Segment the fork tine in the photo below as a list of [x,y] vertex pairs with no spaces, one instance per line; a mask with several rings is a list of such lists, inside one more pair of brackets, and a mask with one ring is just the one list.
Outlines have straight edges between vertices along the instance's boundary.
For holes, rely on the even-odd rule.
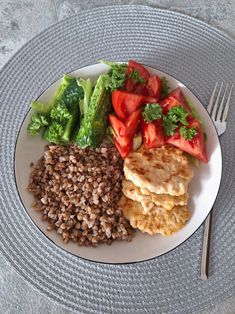
[[221,102],[219,106],[219,107],[216,120],[220,120],[221,122],[222,112],[224,107],[224,103],[226,95],[229,85],[227,82],[225,89]]
[[223,85],[223,84],[222,82],[218,93],[217,98],[214,105],[211,117],[213,121],[214,119],[215,121],[217,109],[218,108],[219,100]]
[[233,84],[230,89],[229,93],[225,107],[222,119],[222,122],[225,122],[227,119],[228,112],[229,108],[231,95],[232,94]]
[[217,91],[218,82],[216,82],[215,86],[210,99],[209,104],[207,108],[208,113],[211,114],[213,102],[214,100],[216,89]]

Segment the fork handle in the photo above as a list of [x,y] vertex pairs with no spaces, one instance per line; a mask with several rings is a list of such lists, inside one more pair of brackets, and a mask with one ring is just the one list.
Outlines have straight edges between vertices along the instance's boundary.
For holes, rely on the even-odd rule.
[[202,280],[206,280],[208,279],[209,261],[210,240],[211,227],[212,217],[212,210],[211,212],[206,219],[204,225],[203,245],[202,247],[201,266],[201,270],[200,277]]

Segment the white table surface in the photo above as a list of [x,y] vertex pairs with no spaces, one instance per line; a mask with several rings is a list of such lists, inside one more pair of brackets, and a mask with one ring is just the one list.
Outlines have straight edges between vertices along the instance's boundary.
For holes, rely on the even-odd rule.
[[[0,69],[25,42],[26,42],[47,27],[58,21],[78,12],[82,10],[105,5],[118,4],[147,4],[155,7],[173,10],[184,13],[202,20],[224,31],[235,39],[235,0],[150,0],[143,1],[139,0],[117,0],[113,1],[101,0],[90,0],[86,1],[78,0],[0,0]],[[31,313],[36,314],[57,313],[55,314],[73,313],[66,310],[61,306],[46,298],[33,288],[20,277],[4,259],[0,254],[0,314],[26,314]],[[235,296],[228,299],[212,308],[211,307],[200,313],[207,314],[235,314]]]

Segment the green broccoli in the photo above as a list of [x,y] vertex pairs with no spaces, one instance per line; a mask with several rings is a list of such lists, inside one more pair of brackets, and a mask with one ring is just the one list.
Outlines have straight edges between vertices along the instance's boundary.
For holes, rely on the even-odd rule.
[[58,120],[56,121],[63,122],[69,120],[71,117],[71,115],[66,106],[63,102],[56,104],[56,107],[52,108],[50,115],[53,120]]
[[50,142],[57,143],[61,141],[71,141],[72,133],[76,125],[78,125],[79,111],[79,101],[83,98],[84,94],[82,86],[78,86],[76,78],[72,77],[68,75],[64,75],[62,80],[54,95],[47,104],[45,104],[39,101],[32,101],[31,108],[37,112],[32,115],[31,122],[29,123],[28,130],[29,134],[34,135],[38,133],[40,129],[46,127],[43,134],[43,138]]
[[64,131],[64,127],[58,122],[54,121],[52,121],[43,134],[43,138],[49,142],[51,142],[57,144],[60,142],[62,136]]
[[79,103],[74,103],[72,107],[71,105],[70,112],[70,117],[66,122],[64,126],[64,131],[62,136],[61,139],[62,142],[66,142],[67,143],[71,141],[74,133],[75,129],[77,129],[79,125]]
[[32,118],[31,116],[31,121],[28,126],[27,129],[28,133],[33,136],[37,135],[41,129],[42,129],[49,124],[48,117],[46,115],[39,113],[33,113]]

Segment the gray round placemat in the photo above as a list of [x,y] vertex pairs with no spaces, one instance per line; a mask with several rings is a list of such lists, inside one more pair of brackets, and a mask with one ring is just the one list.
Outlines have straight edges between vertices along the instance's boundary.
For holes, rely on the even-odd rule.
[[15,185],[14,174],[14,152],[16,137],[31,99],[36,97],[52,82],[65,73],[86,65],[96,63],[98,59],[119,60],[127,60],[132,58],[171,74],[190,88],[206,106],[216,80],[232,82],[235,78],[235,43],[226,35],[202,22],[181,14],[142,6],[111,6],[87,11],[52,26],[29,42],[5,65],[0,74],[0,117],[1,121],[0,152],[0,250],[13,267],[30,283],[44,294],[67,307],[80,313],[190,313],[212,305],[235,293],[235,183],[235,147],[234,143],[235,123],[234,97],[232,100],[227,132],[221,139],[223,154],[223,172],[222,185],[215,206],[211,250],[210,278],[206,283],[199,279],[200,258],[202,239],[202,227],[180,247],[163,256],[146,262],[128,265],[107,265],[89,262],[71,255],[53,245],[32,223],[20,202]]

